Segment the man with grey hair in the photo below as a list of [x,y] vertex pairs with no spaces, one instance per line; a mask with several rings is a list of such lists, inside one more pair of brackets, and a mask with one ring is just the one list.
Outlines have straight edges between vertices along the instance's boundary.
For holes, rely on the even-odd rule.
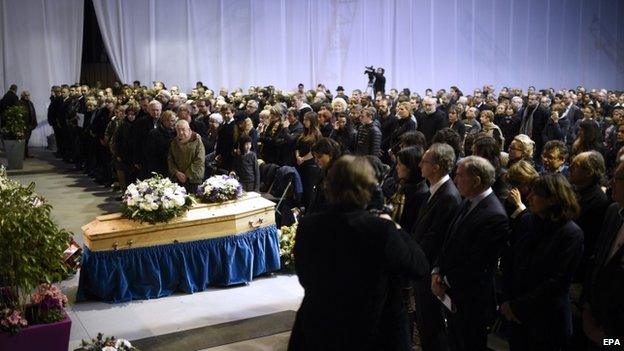
[[577,154],[571,161],[568,171],[568,179],[573,186],[581,209],[580,215],[575,221],[583,231],[584,235],[584,248],[583,255],[575,276],[575,282],[581,282],[585,278],[586,268],[589,262],[590,256],[594,253],[594,249],[603,221],[608,206],[610,202],[607,196],[601,187],[605,176],[606,170],[604,158],[598,151],[588,151]]
[[562,114],[562,118],[567,116],[572,126],[579,120],[583,118],[583,113],[581,109],[577,106],[575,102],[576,98],[575,94],[568,92],[563,95],[562,101],[566,108],[565,112]]
[[192,193],[196,191],[198,185],[203,181],[205,162],[205,153],[203,144],[199,135],[191,130],[188,120],[180,119],[175,124],[176,135],[175,139],[171,142],[167,158],[167,164],[170,178],[186,188],[187,192]]
[[251,119],[254,127],[256,129],[260,121],[259,116],[259,105],[257,101],[252,99],[252,100],[247,101],[246,105],[245,106],[245,111],[246,117]]
[[147,108],[148,116],[138,116],[134,123],[132,132],[134,141],[132,153],[133,155],[132,159],[136,162],[133,166],[134,170],[137,174],[137,178],[142,180],[147,178],[150,176],[147,168],[146,154],[147,140],[150,132],[158,127],[158,123],[160,119],[162,111],[162,104],[157,100],[152,100],[148,103]]
[[466,127],[466,134],[475,134],[480,132],[482,128],[480,123],[478,122],[476,117],[478,116],[479,110],[475,107],[470,107],[466,109],[465,115],[466,119],[461,122],[464,123]]
[[[430,183],[429,196],[426,205],[422,206],[418,214],[412,233],[425,254],[429,262],[435,262],[440,254],[445,236],[461,202],[461,197],[449,175],[455,164],[455,153],[452,147],[447,144],[433,143],[423,156],[419,165],[423,177]],[[444,327],[443,317],[439,301],[432,293],[429,279],[424,279],[413,283],[416,305],[415,320],[423,350],[443,350]]]
[[437,108],[437,104],[435,99],[430,97],[426,97],[423,102],[425,113],[421,115],[417,123],[417,129],[424,134],[428,145],[432,142],[433,137],[437,131],[443,129],[448,125],[447,118],[444,112]]
[[518,110],[522,109],[524,102],[521,96],[513,96],[511,100],[511,104],[515,107],[516,111],[520,111]]
[[487,325],[494,309],[493,283],[498,259],[509,234],[509,223],[505,210],[491,188],[495,178],[495,169],[486,159],[476,156],[469,156],[460,161],[456,170],[455,183],[460,194],[464,199],[450,224],[439,256],[433,265],[431,288],[434,295],[444,302],[449,331],[448,336],[451,350],[469,351],[486,349],[487,333]]

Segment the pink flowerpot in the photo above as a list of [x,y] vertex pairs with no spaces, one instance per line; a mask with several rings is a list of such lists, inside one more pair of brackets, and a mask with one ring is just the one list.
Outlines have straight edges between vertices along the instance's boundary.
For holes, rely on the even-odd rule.
[[54,351],[67,351],[69,346],[70,333],[71,327],[71,319],[66,314],[65,319],[58,322],[47,324],[40,324],[26,327],[16,334],[12,335],[8,333],[0,332],[0,350],[41,351],[39,350]]

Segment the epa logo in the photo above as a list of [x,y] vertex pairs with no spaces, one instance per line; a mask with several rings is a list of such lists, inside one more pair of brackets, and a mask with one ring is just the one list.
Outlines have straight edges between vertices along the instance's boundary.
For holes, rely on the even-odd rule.
[[621,344],[619,339],[605,339],[607,338],[603,339],[603,346],[621,346]]

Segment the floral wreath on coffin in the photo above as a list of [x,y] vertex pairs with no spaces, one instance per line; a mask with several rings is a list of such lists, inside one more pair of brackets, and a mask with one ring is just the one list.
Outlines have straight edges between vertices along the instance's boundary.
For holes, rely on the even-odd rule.
[[191,196],[187,194],[185,189],[172,181],[157,174],[151,178],[141,181],[139,180],[134,183],[129,185],[122,198],[122,213],[124,217],[152,224],[162,222],[167,222],[186,213],[194,202]]
[[208,203],[219,203],[232,200],[235,200],[241,197],[243,193],[242,187],[239,181],[235,178],[229,175],[216,175],[209,178],[199,185],[196,191],[196,196],[201,202]]

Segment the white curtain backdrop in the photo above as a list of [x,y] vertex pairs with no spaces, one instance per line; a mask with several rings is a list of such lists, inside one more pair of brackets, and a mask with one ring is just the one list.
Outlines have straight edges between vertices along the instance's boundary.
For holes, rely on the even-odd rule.
[[449,87],[454,84],[467,91],[487,83],[520,87],[576,87],[579,83],[594,87],[623,88],[624,77],[624,2],[619,0],[374,0],[179,0],[93,0],[104,41],[116,71],[124,83],[139,79],[144,85],[160,79],[168,85],[177,84],[186,90],[199,80],[213,89],[223,86],[230,88],[272,84],[285,89],[294,89],[300,81],[308,87],[323,82],[333,91],[339,83],[349,90],[365,87],[366,80],[362,72],[365,65],[386,67],[387,87],[408,87],[420,92],[427,88]]
[[18,96],[22,90],[29,90],[36,110],[39,125],[30,138],[30,146],[47,146],[47,135],[52,134],[52,130],[47,124],[47,107],[49,103],[50,86],[76,82],[80,79],[84,9],[84,0],[56,0],[52,1],[38,0],[0,0],[0,28],[3,32],[0,36],[0,80],[1,84],[0,91],[3,95],[13,83],[18,85]]

